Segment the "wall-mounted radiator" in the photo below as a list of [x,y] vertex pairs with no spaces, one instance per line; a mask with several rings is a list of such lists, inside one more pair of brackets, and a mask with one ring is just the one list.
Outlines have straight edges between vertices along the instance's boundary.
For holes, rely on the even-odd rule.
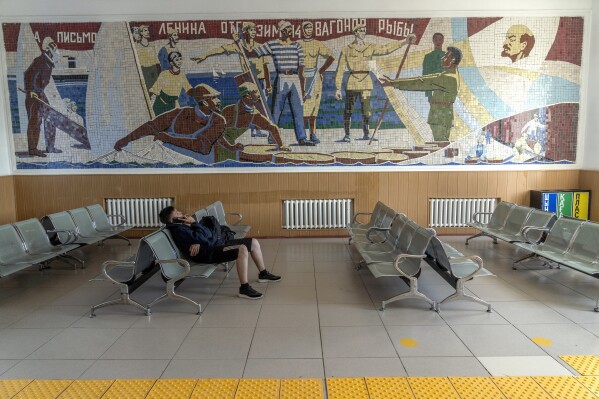
[[161,210],[166,207],[172,205],[174,198],[107,198],[105,201],[107,214],[118,214],[123,215],[126,219],[126,224],[130,226],[142,228],[149,227],[159,227],[161,224],[158,215]]
[[312,199],[310,200],[284,200],[282,205],[283,217],[283,229],[327,229],[346,228],[350,223],[353,212],[353,199]]
[[[472,215],[477,212],[493,212],[498,200],[495,198],[429,198],[430,209],[429,216],[429,227],[468,227],[468,223],[472,222]],[[478,220],[486,224],[489,219],[489,215],[484,215]]]

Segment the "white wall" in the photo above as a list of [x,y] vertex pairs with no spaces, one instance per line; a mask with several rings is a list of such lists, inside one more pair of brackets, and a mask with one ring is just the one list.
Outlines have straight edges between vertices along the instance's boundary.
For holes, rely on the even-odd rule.
[[[219,1],[193,0],[0,0],[0,20],[5,21],[55,21],[62,20],[93,21],[121,21],[133,16],[138,18],[146,16],[150,19],[190,19],[201,16],[214,17],[258,15],[264,17],[284,16],[289,17],[335,15],[353,15],[357,12],[365,16],[392,12],[393,16],[408,15],[424,17],[433,15],[438,16],[469,15],[488,16],[516,14],[561,14],[572,13],[585,14],[593,8],[593,0],[504,0],[500,2],[492,2],[465,0],[420,0],[416,1],[394,0],[369,1],[365,0],[223,0]],[[584,73],[589,75],[587,91],[586,109],[586,120],[581,121],[579,134],[583,134],[585,140],[581,167],[587,169],[599,169],[599,157],[595,154],[599,146],[599,73],[588,73],[594,66],[599,65],[599,15],[592,22],[591,39],[589,62]],[[12,162],[10,138],[10,116],[8,112],[6,80],[1,78],[0,88],[0,175],[10,174]],[[6,77],[6,65],[0,56],[0,74]]]

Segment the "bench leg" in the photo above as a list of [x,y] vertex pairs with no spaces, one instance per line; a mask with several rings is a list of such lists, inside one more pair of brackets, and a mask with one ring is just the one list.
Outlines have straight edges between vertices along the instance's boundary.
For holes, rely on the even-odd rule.
[[417,278],[413,277],[409,277],[409,286],[410,290],[409,291],[390,298],[381,302],[381,310],[385,310],[386,305],[390,303],[404,299],[410,298],[421,299],[425,301],[431,305],[431,310],[437,310],[437,306],[436,302],[432,300],[425,295],[418,291]]
[[185,302],[189,303],[195,306],[198,310],[196,314],[201,315],[202,311],[201,304],[196,302],[189,298],[178,294],[174,291],[177,281],[169,280],[166,285],[166,293],[157,298],[149,304],[147,305],[148,309],[152,309],[150,308],[157,303],[161,302],[163,300],[168,298]]
[[116,238],[121,239],[127,241],[128,245],[131,246],[131,242],[130,239],[127,238],[122,235],[118,234],[115,235],[110,238]]
[[599,312],[599,297],[596,302],[596,307],[594,309],[595,312]]
[[[85,262],[81,259],[72,255],[67,253],[68,254],[63,254],[59,256],[61,258],[74,260],[76,262],[80,264],[82,269],[86,268],[85,267]],[[76,268],[76,265],[73,266]]]
[[471,236],[466,239],[465,245],[468,245],[470,240],[474,238],[481,237],[485,236],[493,239],[493,243],[496,244],[497,244],[497,238],[494,237],[486,233],[482,232],[479,233]]
[[120,298],[118,299],[107,301],[98,305],[92,306],[90,314],[91,318],[95,317],[95,310],[105,307],[115,305],[130,305],[135,307],[143,311],[146,315],[150,316],[150,308],[146,307],[134,300],[130,298],[128,292],[121,292]]
[[492,313],[492,306],[487,302],[475,296],[469,295],[464,292],[464,280],[458,279],[456,286],[456,292],[441,301],[438,305],[438,311],[440,311],[440,305],[446,303],[457,300],[464,300],[482,304],[482,305],[487,306],[487,312]]

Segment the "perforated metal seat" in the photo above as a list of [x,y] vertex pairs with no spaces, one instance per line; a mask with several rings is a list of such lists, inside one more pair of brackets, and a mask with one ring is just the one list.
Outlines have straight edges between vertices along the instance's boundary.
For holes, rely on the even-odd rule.
[[[221,201],[217,201],[212,204],[208,205],[206,208],[208,215],[213,216],[217,219],[222,226],[226,226],[230,228],[234,233],[235,231],[236,238],[243,238],[251,230],[251,226],[247,225],[243,225],[239,224],[243,218],[243,215],[239,213],[230,213],[225,212],[223,205]],[[228,225],[227,219],[227,215],[234,215],[239,218],[233,223]]]
[[[89,206],[85,206],[91,218],[96,231],[102,233],[112,233],[114,237],[122,239],[126,241],[131,245],[130,240],[120,234],[131,229],[131,226],[126,226],[126,218],[122,215],[108,215],[99,204]],[[118,218],[119,222],[116,224],[111,223],[111,218]]]

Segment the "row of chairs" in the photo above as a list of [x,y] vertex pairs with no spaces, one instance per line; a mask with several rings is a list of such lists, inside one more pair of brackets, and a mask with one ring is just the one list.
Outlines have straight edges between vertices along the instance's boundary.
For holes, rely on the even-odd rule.
[[[484,236],[491,237],[496,244],[498,238],[509,243],[526,242],[531,238],[536,242],[542,239],[544,230],[551,227],[558,217],[553,213],[544,211],[534,208],[503,201],[501,201],[496,207],[493,212],[477,212],[473,214],[472,221],[469,226],[479,230],[481,232],[466,239],[466,246],[472,238]],[[523,230],[528,227],[532,227],[540,230],[531,231],[528,238],[524,236]],[[480,223],[480,217],[484,215],[490,215],[489,223]]]
[[[71,222],[69,226],[58,225],[56,226],[48,224],[47,217],[42,218],[46,223],[34,218],[0,226],[0,277],[4,277],[21,270],[36,265],[41,269],[46,268],[51,261],[58,259],[62,259],[66,261],[72,260],[84,267],[84,261],[68,253],[86,243],[81,238],[93,235],[102,241],[115,234],[116,230],[109,231],[113,227],[108,217],[100,205],[94,205],[89,207],[79,208],[68,212]],[[49,236],[57,237],[57,241],[52,242]],[[119,232],[125,231],[119,228]]]
[[[228,274],[230,267],[230,263],[215,264],[196,263],[182,255],[176,245],[168,229],[162,228],[142,238],[134,259],[123,261],[110,260],[103,263],[101,272],[104,279],[120,288],[120,298],[101,303],[92,307],[90,316],[94,318],[96,310],[107,306],[123,304],[133,306],[143,311],[147,315],[151,315],[151,308],[156,304],[166,299],[172,299],[185,302],[194,306],[198,314],[202,314],[202,305],[190,298],[176,293],[175,289],[186,279],[193,278],[209,278],[221,265]],[[229,226],[236,234],[236,239],[245,236],[251,227],[237,224],[242,220],[242,215],[238,213],[225,213],[222,202],[218,201],[195,212],[194,216],[198,221],[205,216],[214,216],[221,225]],[[161,272],[162,277],[166,284],[165,293],[148,304],[144,305],[132,299],[130,295],[146,281],[157,271]],[[226,220],[227,215],[234,215],[238,218],[234,224],[228,224]],[[238,248],[237,244],[224,249],[228,250]]]
[[[439,311],[441,304],[456,300],[468,300],[485,305],[490,313],[491,305],[479,298],[466,294],[464,288],[465,281],[482,276],[494,276],[484,268],[482,259],[477,256],[465,256],[454,248],[438,239],[434,230],[422,227],[404,215],[379,202],[375,207],[368,222],[361,224],[355,216],[349,228],[350,241],[364,260],[359,264],[367,266],[375,278],[384,277],[400,277],[408,286],[410,290],[381,302],[381,311],[389,303],[408,298],[414,298],[423,300],[430,304],[432,310]],[[457,291],[438,303],[434,301],[418,290],[418,278],[421,272],[421,263],[423,259]]]

